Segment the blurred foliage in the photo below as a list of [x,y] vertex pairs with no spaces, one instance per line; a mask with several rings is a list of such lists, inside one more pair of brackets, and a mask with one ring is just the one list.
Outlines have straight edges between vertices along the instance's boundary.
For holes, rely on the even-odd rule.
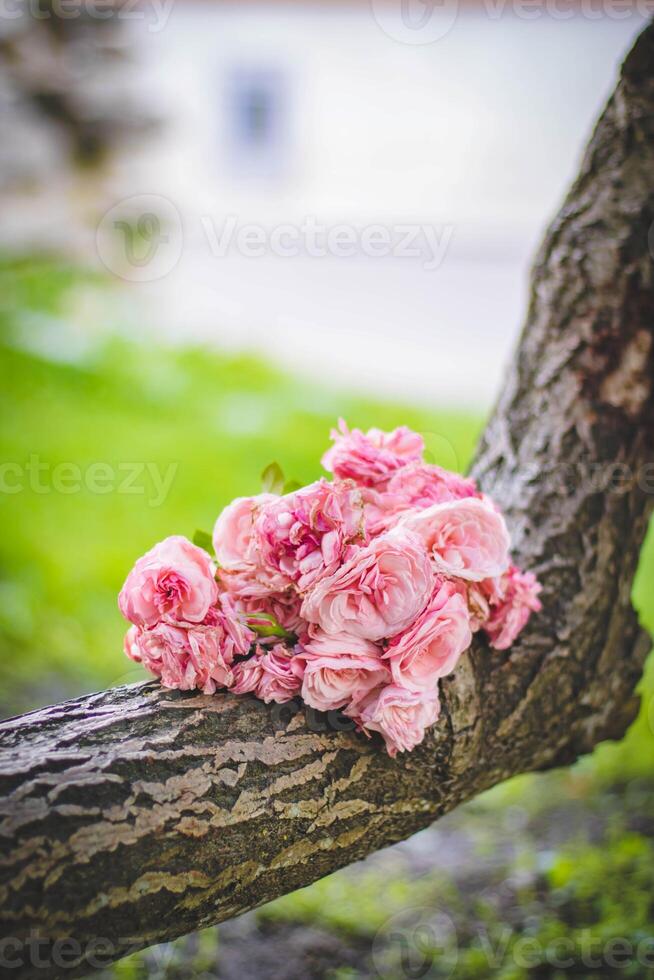
[[[81,292],[107,289],[99,278],[48,257],[0,261],[0,438],[3,473],[3,533],[0,537],[0,699],[5,713],[140,676],[120,654],[124,626],[116,607],[116,594],[134,559],[166,534],[210,530],[219,510],[234,496],[259,491],[263,469],[275,459],[289,480],[310,481],[320,475],[320,457],[338,415],[361,427],[407,424],[424,433],[431,458],[451,468],[465,468],[482,422],[455,412],[422,410],[359,397],[289,377],[254,358],[227,356],[202,348],[170,348],[79,325],[75,300]],[[286,977],[350,978],[371,976],[517,980],[654,976],[654,735],[654,661],[649,660],[639,717],[621,743],[606,744],[568,770],[513,779],[451,815],[432,829],[434,852],[424,848],[417,865],[396,848],[279,900],[245,918],[130,957],[106,972],[113,978],[256,976],[257,967],[228,967],[236,948],[254,964],[259,946],[284,965]],[[645,626],[654,631],[654,538],[649,533],[633,594]],[[416,908],[434,910],[452,924],[452,932],[425,929],[394,918]],[[465,836],[460,851],[436,835],[449,826]],[[97,463],[110,467],[105,489],[88,477]],[[141,474],[127,486],[128,468],[137,465]],[[458,859],[444,865],[438,848]],[[170,473],[169,488],[156,483]]]

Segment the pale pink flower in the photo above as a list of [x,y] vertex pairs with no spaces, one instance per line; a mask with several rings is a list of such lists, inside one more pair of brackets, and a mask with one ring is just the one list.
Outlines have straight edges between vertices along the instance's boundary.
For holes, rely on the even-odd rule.
[[214,693],[217,688],[228,687],[233,681],[231,666],[234,656],[246,654],[255,635],[240,623],[235,609],[228,598],[222,596],[219,605],[211,609],[203,624],[187,624],[173,625],[162,621],[149,629],[140,629],[134,626],[129,630],[125,639],[125,653],[133,660],[140,663],[158,678],[165,687],[183,690],[199,688],[207,694]]
[[431,554],[436,570],[445,575],[473,581],[477,581],[502,574],[509,565],[509,536],[503,517],[488,500],[471,497],[435,505],[422,510],[408,512],[400,517],[400,524],[419,536]]
[[332,574],[342,562],[347,545],[362,535],[363,518],[361,494],[352,484],[333,484],[321,479],[294,492],[268,501],[260,508],[254,526],[256,545],[262,563],[270,569],[273,575],[281,573],[303,592],[322,576]]
[[232,595],[235,599],[247,602],[251,600],[265,600],[272,594],[280,594],[286,592],[292,584],[287,578],[280,573],[272,574],[270,570],[262,565],[252,565],[238,571],[228,571],[219,567],[217,574],[217,578],[220,588]]
[[436,504],[480,495],[477,491],[474,481],[436,466],[420,462],[414,462],[402,467],[393,474],[383,490],[367,487],[362,489],[365,519],[365,528],[368,535],[373,537],[390,529],[397,524],[399,518],[403,513],[426,508]]
[[420,435],[403,426],[387,433],[374,427],[365,433],[358,429],[349,430],[345,422],[341,418],[338,430],[332,430],[331,435],[334,445],[324,453],[321,461],[324,468],[340,479],[351,479],[364,486],[377,486],[385,483],[394,472],[407,463],[421,458],[424,447],[424,441]]
[[263,493],[256,496],[237,498],[224,508],[215,523],[213,534],[213,545],[219,565],[227,571],[241,571],[257,563],[257,557],[254,551],[253,526],[255,518],[262,505],[277,498],[274,494]]
[[397,525],[399,516],[408,509],[404,499],[396,493],[391,493],[386,490],[381,491],[370,487],[362,487],[361,490],[364,507],[364,522],[366,538],[372,539],[390,530]]
[[305,667],[302,689],[302,695],[304,702],[320,711],[328,711],[342,707],[354,698],[360,699],[380,684],[390,680],[390,672],[381,658],[381,649],[371,642],[356,636],[331,636],[315,628],[308,639],[303,643],[301,652],[297,655],[304,661]]
[[182,621],[198,623],[204,620],[210,608],[216,601],[218,591],[214,576],[214,566],[206,552],[181,536],[171,536],[159,543],[137,561],[127,578],[119,596],[119,606],[122,613],[130,622],[142,627],[151,627],[161,621],[171,622]]
[[386,490],[391,496],[396,495],[406,508],[425,508],[434,504],[472,497],[479,496],[476,486],[473,480],[435,465],[414,461],[392,475]]
[[481,629],[488,620],[491,613],[491,605],[497,605],[502,602],[504,594],[503,584],[509,572],[505,572],[503,575],[482,580],[478,582],[467,582],[467,599],[470,616],[471,629],[473,633]]
[[239,695],[250,693],[256,693],[263,671],[262,665],[263,651],[258,648],[256,653],[249,657],[248,659],[239,661],[232,666],[232,683],[230,686],[231,693]]
[[301,611],[304,619],[321,627],[324,631],[333,635],[347,634],[374,641],[394,635],[408,626],[423,608],[432,590],[434,578],[428,555],[420,539],[408,531],[398,529],[376,538],[365,548],[354,549],[351,558],[332,575],[319,580],[304,600]]
[[237,498],[221,512],[214,527],[213,544],[219,566],[218,577],[221,587],[236,597],[245,599],[266,597],[272,592],[283,592],[291,583],[285,575],[273,571],[263,562],[254,530],[254,523],[263,506],[281,499],[273,494],[263,493],[256,496]]
[[[489,584],[488,614],[481,626],[489,637],[492,647],[499,650],[505,650],[511,646],[526,624],[532,612],[539,612],[543,606],[538,598],[541,587],[533,573],[520,571],[517,567],[513,566],[497,582]],[[483,588],[486,584],[482,582],[478,584]]]
[[445,676],[453,671],[460,656],[470,645],[472,638],[467,605],[461,590],[455,584],[440,578],[426,607],[406,630],[391,639],[383,657],[389,661],[394,684],[415,691],[425,691],[436,690],[438,678]]
[[234,681],[231,689],[233,693],[240,694],[251,692],[266,703],[274,702],[283,703],[290,700],[300,693],[304,668],[304,661],[280,643],[268,650],[259,647],[252,657],[235,665],[233,669]]
[[345,715],[352,718],[364,732],[376,731],[380,732],[385,741],[388,753],[394,758],[398,752],[410,751],[423,740],[426,729],[437,722],[440,711],[440,704],[437,692],[416,692],[394,685],[387,685],[374,692],[361,702],[355,702],[343,711]]
[[[267,626],[267,618],[272,618],[285,630],[290,633],[297,634],[306,626],[301,616],[302,597],[294,590],[290,589],[284,592],[268,594],[261,598],[248,597],[239,602],[244,614],[247,618],[261,616],[261,623]],[[255,622],[250,618],[251,623],[254,629]],[[260,638],[259,642],[264,642]]]

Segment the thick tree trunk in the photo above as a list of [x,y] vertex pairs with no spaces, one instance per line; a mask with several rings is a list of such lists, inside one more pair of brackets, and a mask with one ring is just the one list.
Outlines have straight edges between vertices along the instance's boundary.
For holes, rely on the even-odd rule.
[[654,282],[649,237],[654,215],[654,28],[640,36],[588,148],[578,180],[551,227],[536,263],[527,323],[513,367],[478,454],[473,473],[508,513],[519,562],[537,572],[544,584],[544,608],[509,652],[497,654],[478,641],[443,688],[444,713],[419,749],[394,761],[376,743],[344,729],[338,719],[242,698],[181,695],[147,684],[113,690],[28,714],[0,725],[0,905],[5,937],[0,953],[15,976],[73,975],[129,952],[235,916],[413,833],[471,796],[513,774],[569,762],[604,738],[621,736],[637,707],[632,693],[649,646],[630,604],[630,590],[654,489],[653,439]]

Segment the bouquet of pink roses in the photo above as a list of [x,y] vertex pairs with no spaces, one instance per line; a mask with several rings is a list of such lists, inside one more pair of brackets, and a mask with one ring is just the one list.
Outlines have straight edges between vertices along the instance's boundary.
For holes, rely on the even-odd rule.
[[[476,630],[483,629],[497,650],[509,647],[534,611],[540,610],[537,579],[510,564],[508,531],[499,509],[468,479],[423,461],[423,438],[403,426],[391,432],[348,430],[343,421],[321,463],[334,476],[283,494],[266,492],[232,501],[217,518],[212,541],[196,538],[205,548],[177,535],[166,539],[137,561],[120,594],[118,606],[132,625],[126,636],[125,652],[171,688],[250,693],[266,702],[285,702],[299,695],[307,705],[322,711],[341,709],[363,733],[380,732],[391,755],[415,747],[439,715],[439,680],[453,671]],[[275,464],[268,468],[268,482],[275,484]]]

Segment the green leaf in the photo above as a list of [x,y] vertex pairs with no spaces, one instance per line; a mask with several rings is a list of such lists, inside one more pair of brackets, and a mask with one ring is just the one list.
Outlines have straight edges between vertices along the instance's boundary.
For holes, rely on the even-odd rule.
[[262,491],[275,494],[281,494],[284,489],[284,474],[279,464],[276,461],[269,464],[263,471],[261,476],[262,482]]
[[285,484],[283,490],[284,494],[288,494],[300,489],[302,485],[299,481],[295,480],[288,480]]
[[208,552],[213,557],[214,553],[212,539],[211,535],[204,531],[197,528],[193,536],[193,542],[196,546],[201,548]]
[[295,641],[296,638],[294,634],[284,629],[278,621],[271,615],[263,613],[254,613],[246,617],[246,622],[250,629],[254,631],[261,638],[277,637],[282,639]]

